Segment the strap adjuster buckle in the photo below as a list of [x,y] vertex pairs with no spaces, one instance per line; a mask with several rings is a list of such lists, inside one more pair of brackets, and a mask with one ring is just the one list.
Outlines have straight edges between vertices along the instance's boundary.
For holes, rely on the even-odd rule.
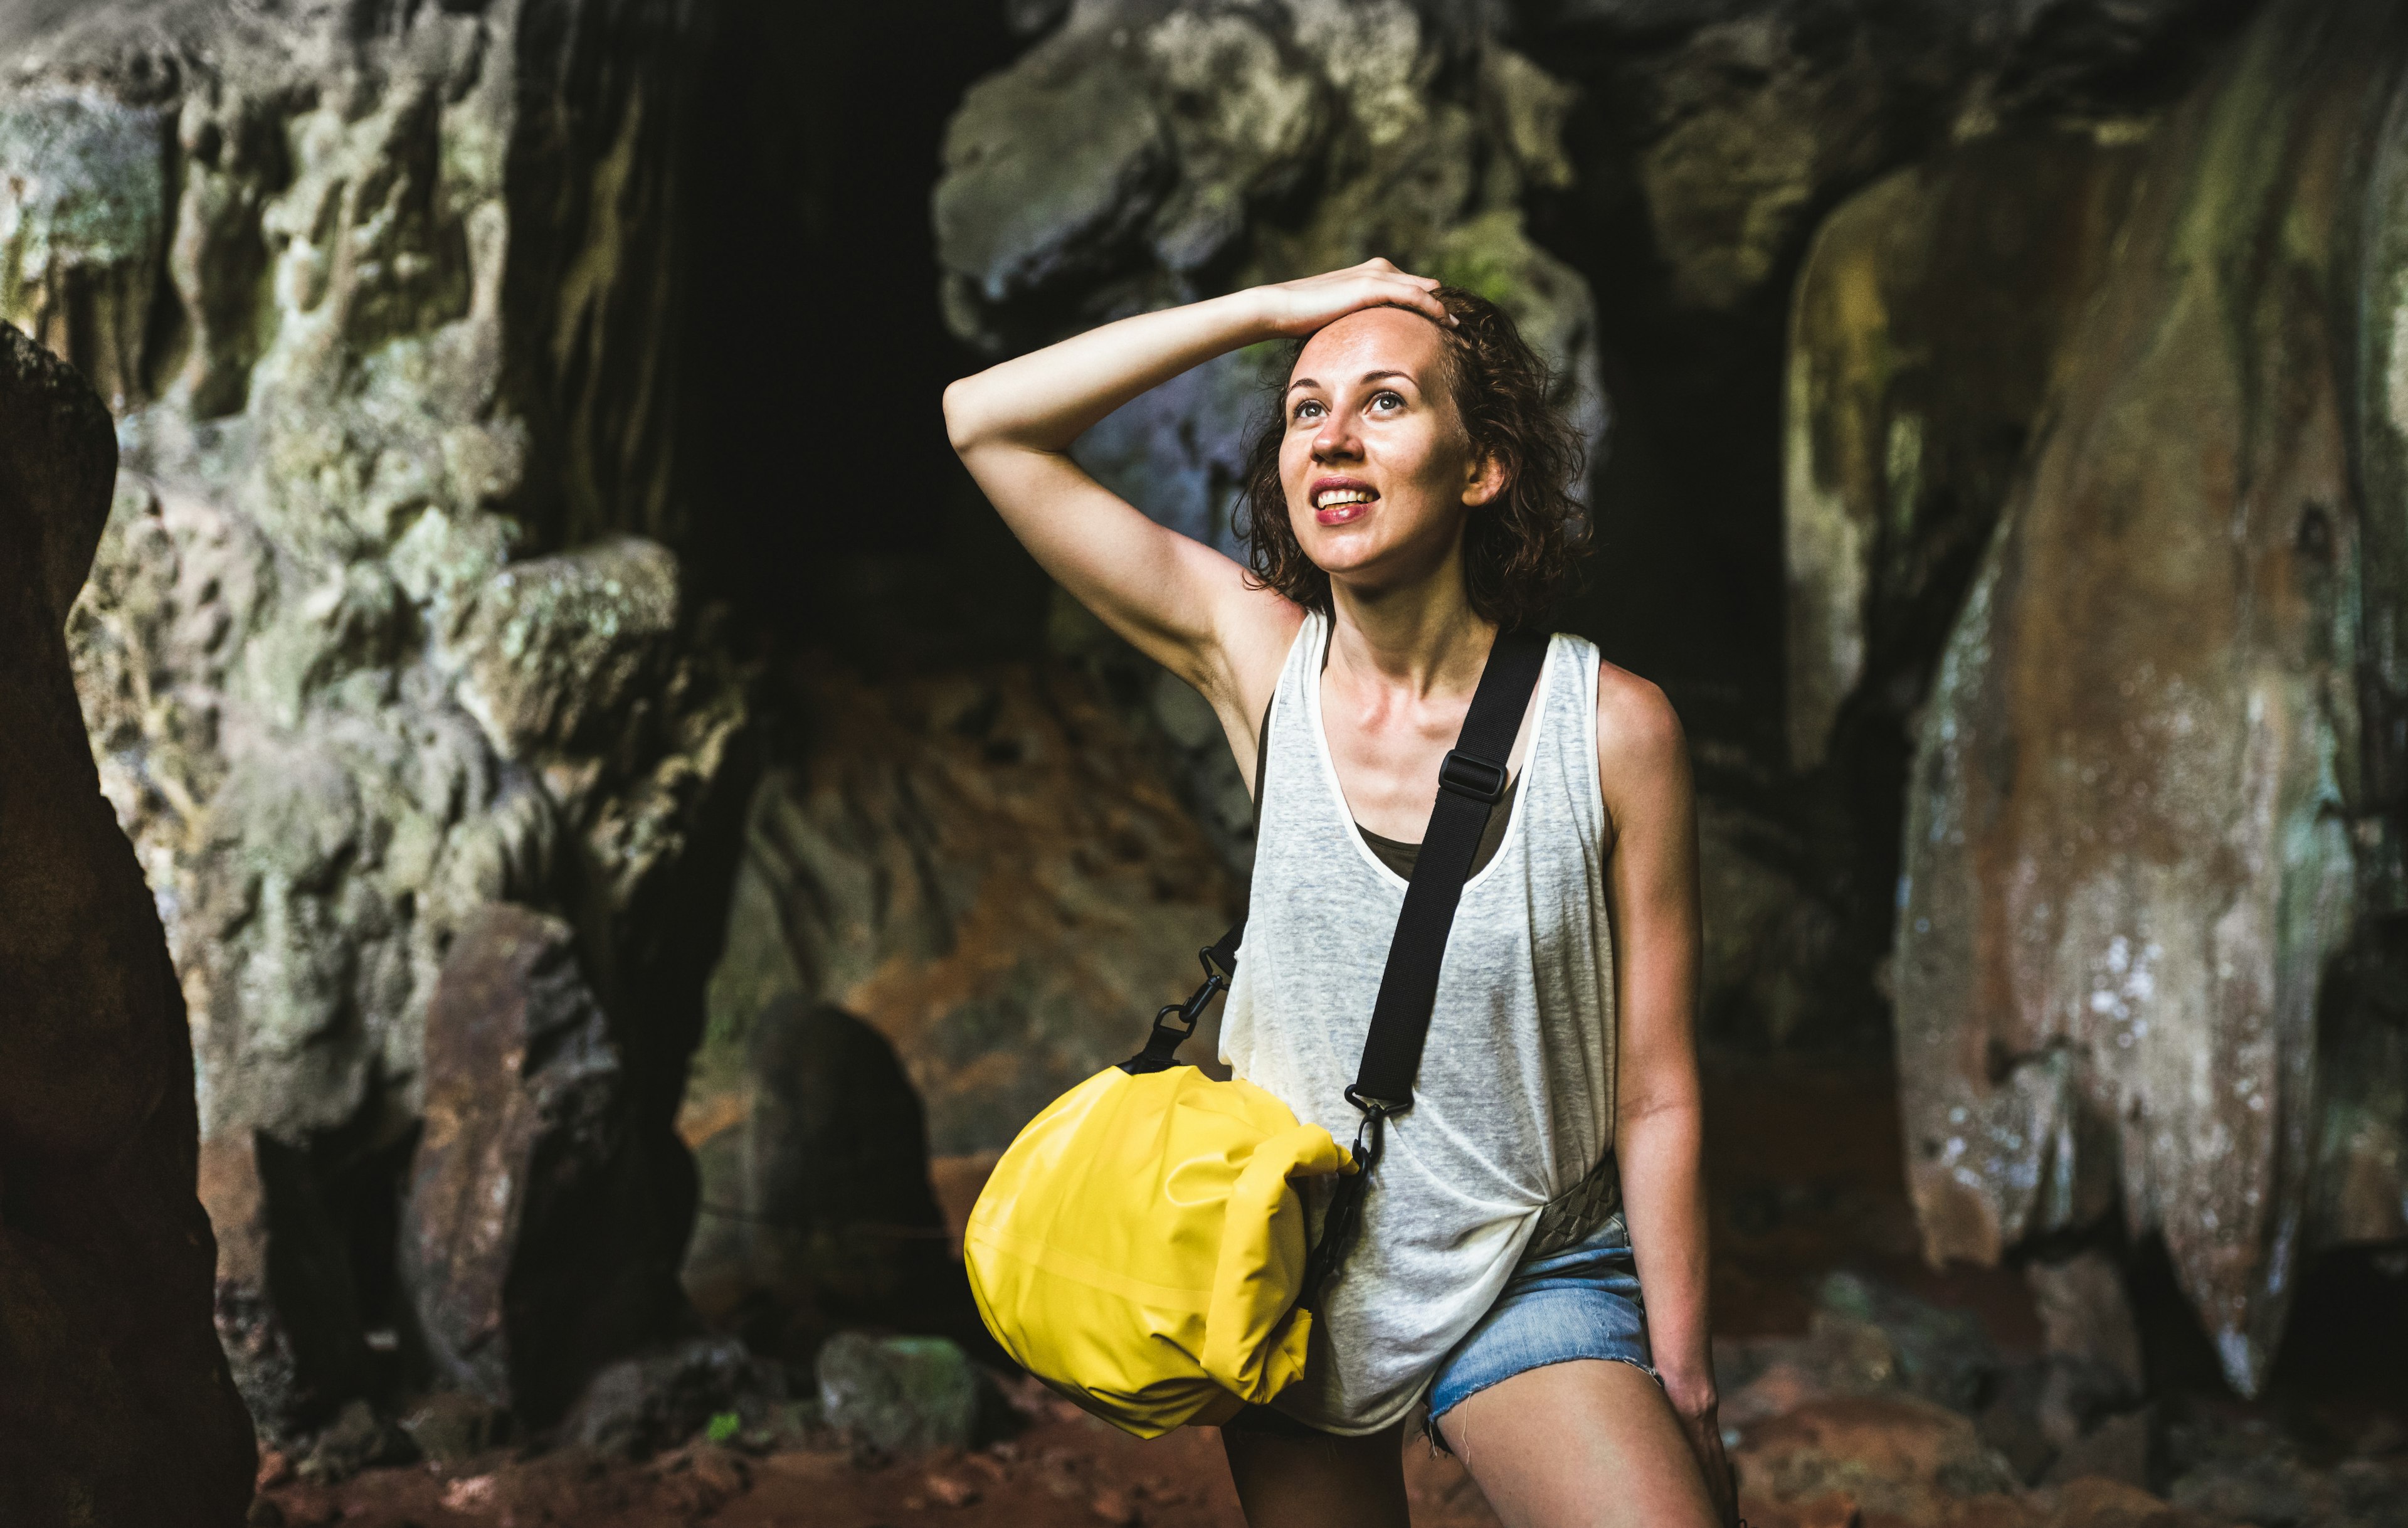
[[1343,1097],[1365,1115],[1367,1120],[1381,1119],[1402,1112],[1411,1105],[1411,1100],[1394,1101],[1371,1098],[1360,1092],[1356,1085],[1350,1084],[1343,1090]]
[[1447,752],[1439,772],[1440,786],[1454,793],[1492,806],[1503,798],[1508,780],[1506,765],[1479,756],[1467,754],[1457,749]]

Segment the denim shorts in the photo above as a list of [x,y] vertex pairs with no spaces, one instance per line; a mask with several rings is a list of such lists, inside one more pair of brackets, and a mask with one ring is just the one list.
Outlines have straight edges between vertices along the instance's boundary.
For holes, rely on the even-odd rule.
[[[1589,1235],[1557,1252],[1522,1261],[1492,1306],[1440,1364],[1428,1399],[1426,1432],[1436,1449],[1447,1449],[1437,1426],[1439,1417],[1472,1394],[1528,1370],[1574,1360],[1592,1359],[1628,1362],[1661,1382],[1652,1363],[1639,1282],[1623,1213],[1618,1210]],[[1271,1405],[1248,1405],[1224,1427],[1301,1439],[1325,1436],[1319,1431]]]
[[1570,1361],[1590,1359],[1627,1362],[1656,1378],[1638,1278],[1624,1216],[1617,1210],[1597,1231],[1562,1250],[1520,1263],[1492,1307],[1441,1362],[1428,1397],[1429,1436],[1442,1449],[1437,1420],[1469,1396],[1526,1371]]

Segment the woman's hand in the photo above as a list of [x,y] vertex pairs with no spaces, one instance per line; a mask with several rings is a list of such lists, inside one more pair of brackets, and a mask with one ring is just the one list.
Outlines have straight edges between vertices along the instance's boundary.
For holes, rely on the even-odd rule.
[[1383,257],[1375,257],[1354,267],[1257,288],[1252,294],[1259,300],[1264,322],[1279,336],[1304,337],[1349,313],[1372,306],[1393,306],[1414,311],[1451,328],[1455,323],[1433,291],[1440,284],[1437,280],[1403,272]]
[[1718,1421],[1718,1402],[1712,1386],[1685,1385],[1668,1377],[1667,1394],[1701,1468],[1717,1521],[1728,1526],[1738,1523],[1734,1473],[1727,1458]]

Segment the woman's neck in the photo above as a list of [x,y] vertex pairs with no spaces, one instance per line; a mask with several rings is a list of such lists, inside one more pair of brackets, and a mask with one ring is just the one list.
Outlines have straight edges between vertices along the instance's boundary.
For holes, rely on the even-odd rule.
[[1416,700],[1474,689],[1498,628],[1472,610],[1464,588],[1459,561],[1451,558],[1441,576],[1366,596],[1332,581],[1333,628],[1328,663],[1350,680],[1399,691]]

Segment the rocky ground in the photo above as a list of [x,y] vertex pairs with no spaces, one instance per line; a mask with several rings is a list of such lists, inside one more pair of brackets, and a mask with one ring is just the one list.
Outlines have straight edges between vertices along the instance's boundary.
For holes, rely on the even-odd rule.
[[[1754,1064],[1718,1069],[1713,1081],[1725,1422],[1753,1528],[2386,1528],[2408,1523],[2408,1396],[2360,1382],[2370,1354],[2290,1355],[2269,1400],[2246,1405],[2218,1391],[2213,1369],[2167,1346],[2150,1308],[2116,1323],[2079,1299],[2079,1273],[1923,1268],[1901,1184],[1892,1082],[1880,1068]],[[1200,1428],[1140,1444],[1022,1381],[989,1377],[973,1449],[881,1449],[804,1400],[729,1414],[681,1446],[643,1459],[585,1446],[481,1448],[474,1431],[404,1416],[421,1448],[394,1439],[384,1455],[433,1455],[350,1474],[322,1448],[313,1460],[267,1459],[253,1523],[398,1528],[461,1524],[840,1528],[1089,1522],[1233,1528],[1241,1522],[1214,1436]],[[1412,1442],[1405,1457],[1416,1524],[1436,1528],[1496,1521],[1456,1463]],[[2074,1360],[2069,1328],[2087,1315],[2092,1354],[2143,1353],[2150,1373],[2199,1377],[2161,1387],[2146,1401]],[[939,1162],[939,1201],[958,1218],[967,1163]]]

